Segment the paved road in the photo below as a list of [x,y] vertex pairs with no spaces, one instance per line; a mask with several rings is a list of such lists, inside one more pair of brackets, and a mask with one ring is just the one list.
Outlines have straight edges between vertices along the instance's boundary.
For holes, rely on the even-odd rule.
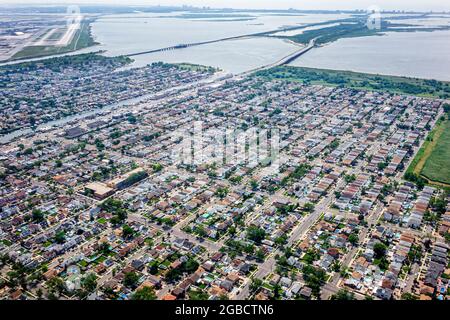
[[293,52],[279,60],[271,64],[259,67],[255,69],[250,70],[240,74],[239,76],[246,76],[255,72],[269,69],[287,64],[293,61],[302,55],[306,53],[315,47],[315,40],[317,39],[312,39],[307,46]]
[[406,292],[411,293],[413,292],[414,282],[414,281],[417,277],[419,273],[420,265],[416,263],[415,263],[411,266],[411,270],[405,282],[405,285],[402,291],[402,292]]

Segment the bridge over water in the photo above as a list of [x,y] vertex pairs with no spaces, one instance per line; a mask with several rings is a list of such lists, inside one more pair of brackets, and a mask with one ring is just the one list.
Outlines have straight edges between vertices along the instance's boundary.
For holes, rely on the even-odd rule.
[[249,70],[239,75],[241,76],[245,76],[255,72],[265,70],[279,66],[287,65],[288,64],[295,60],[302,55],[306,53],[315,47],[315,42],[317,38],[316,39],[312,39],[307,46],[300,49],[294,52],[271,64],[259,67],[255,69]]
[[261,36],[263,34],[259,33],[258,34],[246,35],[237,36],[218,39],[200,42],[185,44],[180,44],[173,46],[163,48],[144,51],[128,54],[124,55],[129,57],[148,54],[154,53],[174,50],[187,48],[190,47],[203,45],[215,43],[224,41],[233,40],[257,36]]
[[314,24],[309,24],[300,26],[296,26],[288,27],[283,28],[269,31],[255,33],[237,36],[227,37],[219,39],[198,42],[185,44],[180,44],[163,48],[149,50],[133,53],[124,55],[130,57],[136,56],[154,53],[174,50],[187,48],[191,47],[215,43],[224,41],[235,40],[246,38],[262,36],[267,36],[274,33],[290,31],[301,29],[317,25],[313,23]]

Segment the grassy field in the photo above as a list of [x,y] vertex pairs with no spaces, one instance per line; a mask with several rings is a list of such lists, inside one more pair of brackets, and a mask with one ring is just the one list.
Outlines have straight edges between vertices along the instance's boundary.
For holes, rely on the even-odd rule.
[[340,86],[354,89],[380,91],[428,97],[450,98],[450,82],[422,79],[392,76],[369,74],[346,71],[331,70],[299,67],[282,66],[256,72],[255,76],[262,77],[266,79],[274,79],[301,82],[307,84],[317,84],[329,86]]
[[444,123],[440,120],[436,124],[436,125],[433,129],[429,134],[409,166],[407,172],[417,174],[415,175],[420,175],[427,159],[430,155],[439,138],[442,133],[444,128],[442,124]]
[[423,166],[420,173],[422,176],[429,180],[450,186],[450,120],[445,120],[437,127],[432,141],[429,143],[429,147],[425,151],[423,159]]
[[208,72],[213,72],[217,70],[216,68],[201,65],[186,63],[180,63],[176,64],[179,68],[191,71]]
[[56,41],[60,39],[65,33],[67,29],[63,28],[60,28],[51,34],[47,39],[48,40],[52,40]]
[[438,121],[433,129],[429,134],[409,166],[405,174],[405,178],[410,174],[414,174],[415,176],[425,178],[430,184],[448,188],[450,187],[450,120],[446,118],[438,120]]
[[[14,55],[10,60],[15,60],[33,58],[48,56],[50,55],[61,54],[74,51],[91,46],[96,44],[93,39],[91,35],[90,26],[90,21],[86,21],[81,24],[81,28],[77,31],[69,45],[63,47],[53,46],[29,46],[24,48],[19,52]],[[52,37],[56,34],[61,34],[57,31]]]

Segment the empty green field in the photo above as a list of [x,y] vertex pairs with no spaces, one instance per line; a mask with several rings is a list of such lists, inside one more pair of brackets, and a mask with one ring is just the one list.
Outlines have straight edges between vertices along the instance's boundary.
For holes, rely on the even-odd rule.
[[447,185],[450,185],[450,120],[446,120],[441,124],[442,128],[442,131],[437,140],[430,154],[426,160],[422,170],[421,175],[429,180]]
[[176,65],[179,67],[179,68],[191,71],[206,72],[213,72],[220,69],[217,69],[213,67],[212,67],[200,65],[188,63],[180,63]]
[[61,39],[63,37],[67,30],[66,28],[59,28],[48,37],[47,40],[57,41]]
[[407,173],[414,174],[418,176],[420,175],[424,166],[426,161],[430,155],[439,138],[442,133],[444,128],[442,124],[443,124],[441,120],[438,120],[435,126],[429,133],[427,137],[411,162],[408,168]]

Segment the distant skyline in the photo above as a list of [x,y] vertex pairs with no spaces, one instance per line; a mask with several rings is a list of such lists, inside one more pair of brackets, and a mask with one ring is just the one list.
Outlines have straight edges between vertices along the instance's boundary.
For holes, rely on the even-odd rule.
[[303,10],[333,10],[337,9],[342,10],[363,9],[375,5],[379,7],[383,10],[392,10],[437,11],[450,11],[450,1],[446,0],[350,0],[343,2],[335,0],[272,0],[174,0],[134,0],[126,1],[110,0],[49,0],[45,1],[41,0],[24,0],[20,1],[14,0],[0,0],[0,4],[34,5],[39,4],[53,5],[58,4],[76,4],[85,5],[89,4],[118,5],[140,5],[155,6],[159,5],[164,6],[178,6],[187,5],[199,7],[226,8],[249,9],[287,9],[291,8]]

